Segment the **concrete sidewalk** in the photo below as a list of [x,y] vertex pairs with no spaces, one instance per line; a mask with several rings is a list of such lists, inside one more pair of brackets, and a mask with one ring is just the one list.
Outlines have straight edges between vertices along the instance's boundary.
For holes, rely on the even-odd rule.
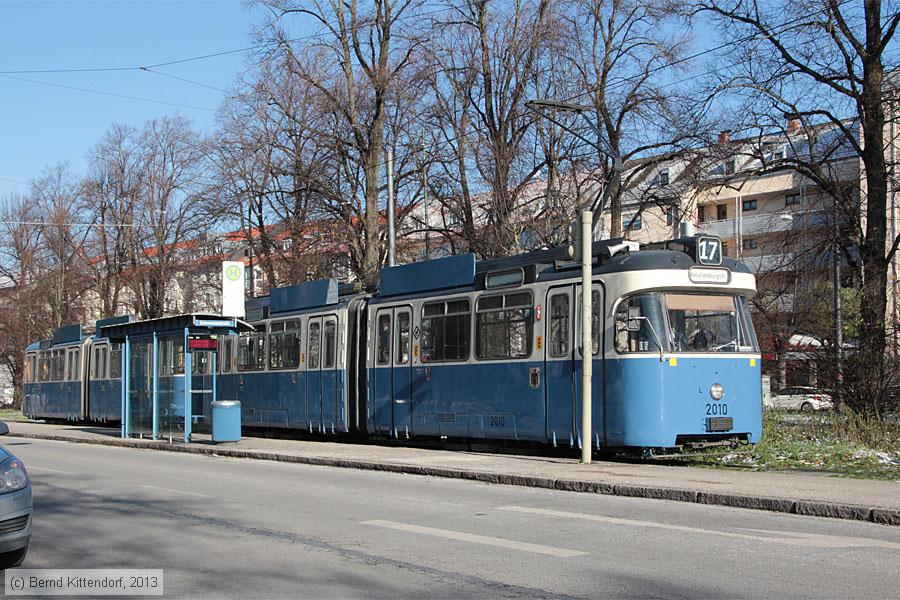
[[860,480],[822,474],[804,473],[760,472],[601,461],[586,466],[571,458],[495,454],[335,442],[245,438],[241,442],[213,445],[207,437],[195,436],[196,441],[190,445],[146,440],[120,439],[116,430],[86,426],[9,422],[10,436],[142,448],[220,456],[257,459],[466,479],[485,482],[572,491],[671,500],[775,511],[804,515],[861,520],[890,525],[900,525],[900,482]]

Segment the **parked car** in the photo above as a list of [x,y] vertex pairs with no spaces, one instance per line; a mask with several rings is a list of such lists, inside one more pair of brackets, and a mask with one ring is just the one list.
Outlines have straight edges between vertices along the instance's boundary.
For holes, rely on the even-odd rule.
[[[4,569],[19,566],[25,558],[32,533],[32,524],[31,519],[33,507],[30,479],[23,463],[6,448],[0,444],[0,569]],[[8,434],[9,430],[7,424],[0,421],[0,435]]]
[[800,410],[806,412],[817,410],[826,410],[834,407],[831,395],[812,387],[796,386],[783,389],[767,398],[766,405],[769,408],[773,408],[793,410]]

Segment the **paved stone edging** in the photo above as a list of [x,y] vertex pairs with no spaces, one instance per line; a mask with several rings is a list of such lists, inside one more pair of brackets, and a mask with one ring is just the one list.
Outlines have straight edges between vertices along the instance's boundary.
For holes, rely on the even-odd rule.
[[203,455],[253,459],[388,472],[479,481],[487,483],[523,486],[576,492],[667,500],[796,514],[801,515],[865,521],[886,525],[900,526],[900,511],[883,508],[868,508],[864,506],[808,500],[794,500],[781,498],[699,491],[683,489],[552,478],[396,463],[385,463],[362,460],[281,454],[259,450],[245,450],[215,446],[192,446],[171,444],[157,441],[114,438],[79,438],[51,434],[11,433],[8,437],[15,437],[111,446],[150,449]]

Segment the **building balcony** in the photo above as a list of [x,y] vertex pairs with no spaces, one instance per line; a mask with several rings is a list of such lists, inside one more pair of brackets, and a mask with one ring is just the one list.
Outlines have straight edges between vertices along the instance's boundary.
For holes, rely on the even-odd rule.
[[723,238],[735,237],[738,230],[743,237],[787,231],[795,231],[819,228],[829,226],[831,222],[830,213],[826,211],[818,210],[806,212],[791,212],[787,211],[749,215],[743,216],[739,219],[728,219],[704,222],[697,225],[698,232]]
[[784,252],[786,253],[744,257],[740,259],[753,273],[779,272],[794,271],[798,268],[796,263],[798,258],[797,254],[792,252]]

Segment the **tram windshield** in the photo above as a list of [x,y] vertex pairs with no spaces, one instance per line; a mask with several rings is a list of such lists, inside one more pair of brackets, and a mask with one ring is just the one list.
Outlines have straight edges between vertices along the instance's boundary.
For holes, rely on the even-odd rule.
[[616,348],[618,352],[701,352],[705,353],[758,352],[758,346],[751,322],[746,298],[737,295],[672,292],[655,292],[635,295],[622,300],[616,314]]

